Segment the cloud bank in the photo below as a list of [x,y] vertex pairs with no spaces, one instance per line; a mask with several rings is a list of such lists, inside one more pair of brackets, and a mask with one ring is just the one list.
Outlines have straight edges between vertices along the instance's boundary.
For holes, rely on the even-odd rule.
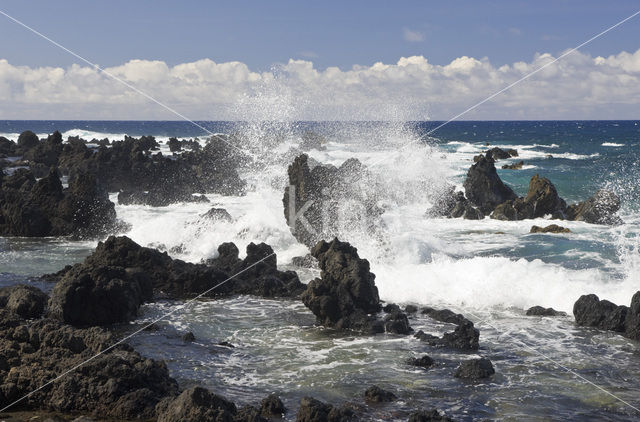
[[[255,72],[242,62],[217,63],[208,59],[171,66],[161,61],[134,60],[106,70],[192,119],[207,120],[242,120],[254,117],[267,119],[350,120],[446,120],[552,60],[554,56],[547,53],[537,55],[530,61],[496,67],[486,58],[459,57],[446,65],[434,65],[422,56],[403,57],[394,64],[376,63],[370,66],[356,66],[346,71],[333,66],[323,70],[316,69],[311,61],[291,60],[266,72]],[[607,57],[594,57],[578,52],[573,53],[464,116],[466,119],[640,119],[640,49],[634,53],[623,52]],[[7,119],[179,119],[168,111],[91,67],[74,65],[67,68],[15,66],[0,59],[0,117]]]

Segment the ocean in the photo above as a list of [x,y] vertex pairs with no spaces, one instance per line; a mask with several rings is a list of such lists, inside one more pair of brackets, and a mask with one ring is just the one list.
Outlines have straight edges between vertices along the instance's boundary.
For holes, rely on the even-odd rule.
[[[249,242],[266,242],[276,250],[279,266],[296,270],[305,282],[318,275],[315,271],[293,267],[290,260],[309,251],[292,236],[284,218],[282,200],[292,148],[300,144],[302,134],[313,131],[326,139],[323,149],[308,152],[315,161],[337,165],[354,156],[364,163],[377,180],[380,206],[384,209],[381,241],[345,221],[339,237],[357,246],[360,256],[369,259],[382,301],[449,308],[470,318],[480,331],[480,354],[493,360],[498,375],[484,384],[467,385],[451,376],[460,360],[474,356],[429,348],[409,336],[350,336],[315,327],[313,315],[300,302],[246,297],[200,302],[162,323],[163,330],[143,332],[130,342],[144,355],[166,360],[173,375],[184,385],[201,384],[242,404],[276,391],[293,411],[304,394],[335,403],[356,400],[368,386],[375,383],[398,392],[402,402],[372,411],[373,420],[395,420],[403,406],[441,409],[457,420],[638,420],[638,412],[597,388],[601,387],[633,405],[640,405],[640,349],[636,343],[615,334],[575,326],[571,306],[583,294],[592,293],[618,304],[627,304],[640,286],[640,166],[640,121],[454,121],[431,133],[441,122],[196,122],[214,133],[236,134],[239,148],[249,152],[255,160],[240,173],[249,182],[245,196],[208,195],[211,203],[176,204],[157,208],[139,205],[116,206],[117,216],[131,226],[125,234],[142,245],[168,249],[173,257],[195,262],[215,256],[218,244],[233,240],[242,252]],[[493,146],[518,149],[519,157],[497,162],[499,176],[520,195],[526,195],[530,178],[536,174],[549,178],[568,204],[584,200],[606,186],[622,197],[622,225],[613,227],[561,221],[572,233],[558,235],[528,234],[531,226],[552,224],[544,219],[513,221],[429,218],[424,215],[433,202],[433,187],[445,181],[461,188],[474,156]],[[26,282],[51,288],[35,278],[80,261],[92,251],[98,241],[77,241],[65,238],[0,238],[0,284]],[[119,140],[129,136],[154,135],[166,155],[168,137],[206,139],[208,133],[188,122],[158,121],[0,121],[0,135],[15,140],[22,130],[32,130],[42,137],[58,129],[66,137]],[[182,304],[171,300],[145,304],[136,325],[150,321]],[[413,328],[437,335],[452,328],[417,314],[410,321]],[[427,372],[406,366],[404,359],[426,352],[439,363]],[[535,304],[567,312],[569,316],[553,318],[526,317],[524,311]],[[225,208],[235,221],[213,223],[199,217],[213,206]],[[179,335],[188,330],[196,334],[196,344],[185,345]],[[499,166],[523,160],[522,170],[503,170]],[[235,344],[234,350],[215,346],[221,340]],[[597,387],[576,376],[575,372],[594,383]],[[110,197],[117,204],[117,192]]]

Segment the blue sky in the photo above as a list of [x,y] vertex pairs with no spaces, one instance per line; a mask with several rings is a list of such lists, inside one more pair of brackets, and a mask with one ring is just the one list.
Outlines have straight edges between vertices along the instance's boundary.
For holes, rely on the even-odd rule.
[[[447,119],[492,94],[640,9],[638,0],[596,1],[375,1],[194,1],[138,0],[86,1],[2,0],[0,10],[20,20],[193,119],[244,119],[247,112],[264,112],[265,106],[256,103],[278,104],[278,115],[263,118],[319,119]],[[640,15],[467,115],[465,119],[543,119],[640,118]],[[109,118],[117,119],[176,118],[17,24],[0,15],[0,118],[44,119]]]
[[[496,65],[531,59],[535,52],[556,53],[575,45],[640,8],[637,1],[471,1],[169,1],[162,0],[108,1],[2,0],[0,8],[95,62],[107,66],[118,65],[130,59],[153,59],[175,64],[209,58],[217,62],[240,61],[257,70],[265,70],[275,63],[285,62],[292,58],[310,58],[319,69],[334,66],[348,68],[355,64],[370,65],[378,61],[395,63],[401,56],[424,55],[431,63],[445,64],[460,56],[487,57]],[[1,56],[13,64],[64,66],[78,61],[2,17],[0,28]],[[640,19],[619,29],[585,48],[591,55],[608,55],[637,49],[640,36]],[[405,30],[418,34],[414,41],[405,40]]]

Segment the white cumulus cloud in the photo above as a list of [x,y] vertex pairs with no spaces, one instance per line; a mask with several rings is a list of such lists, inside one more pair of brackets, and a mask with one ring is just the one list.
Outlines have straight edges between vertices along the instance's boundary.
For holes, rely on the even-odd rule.
[[[423,56],[402,57],[395,63],[375,63],[369,66],[356,65],[349,69],[333,67],[319,69],[309,60],[292,60],[267,72],[255,72],[242,62],[218,63],[208,59],[171,66],[161,61],[134,60],[105,70],[191,119],[224,120],[246,120],[248,110],[264,119],[273,118],[335,120],[404,119],[411,120],[448,119],[553,60],[555,55],[539,54],[529,60],[496,67],[486,58],[460,57],[444,65],[432,64]],[[640,50],[633,53],[624,52],[606,57],[594,57],[578,52],[569,55],[463,116],[468,119],[640,119]],[[0,115],[7,119],[179,119],[175,115],[92,67],[73,65],[66,68],[16,66],[0,59]]]

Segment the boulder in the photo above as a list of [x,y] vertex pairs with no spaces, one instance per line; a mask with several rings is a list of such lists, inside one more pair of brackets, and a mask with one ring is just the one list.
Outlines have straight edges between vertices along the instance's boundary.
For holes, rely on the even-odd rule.
[[17,141],[17,148],[23,152],[35,147],[39,144],[39,140],[36,134],[28,130],[21,133]]
[[476,329],[471,321],[467,320],[458,325],[454,331],[445,333],[442,338],[425,333],[421,330],[416,333],[414,337],[433,346],[445,347],[465,351],[473,351],[479,349],[479,330]]
[[433,319],[441,322],[450,323],[458,325],[468,321],[462,314],[458,314],[448,309],[444,309],[438,310],[428,307],[426,307],[421,310],[422,314],[428,316]]
[[516,199],[517,197],[513,190],[504,184],[499,177],[495,168],[493,161],[483,156],[479,158],[477,162],[471,166],[468,172],[464,183],[465,193],[467,198],[471,203],[479,208],[485,215],[491,213],[498,205],[510,200]]
[[1,155],[8,156],[13,156],[16,154],[17,144],[14,142],[4,137],[0,136],[0,157]]
[[356,416],[352,409],[345,407],[335,407],[310,397],[303,397],[300,402],[300,406],[296,418],[296,422],[347,422],[357,420]]
[[462,362],[454,374],[455,377],[470,380],[477,380],[487,378],[495,374],[495,371],[491,361],[486,358],[481,358],[477,359],[472,359]]
[[139,306],[152,298],[152,281],[147,274],[140,269],[126,269],[122,267],[84,267],[80,265],[67,272],[62,279],[54,287],[49,305],[49,316],[71,325],[81,327],[87,326],[106,325],[128,322],[136,317]]
[[545,308],[541,306],[533,306],[526,311],[526,316],[566,316],[567,314],[561,311],[557,311],[552,308]]
[[49,299],[47,295],[39,289],[35,287],[27,285],[18,285],[14,286],[0,288],[0,307],[16,314],[25,319],[33,319],[41,317],[44,312],[46,306]]
[[621,332],[625,332],[626,327],[625,324],[627,315],[629,308],[625,306],[618,306],[611,302],[606,300],[601,300],[594,294],[582,295],[575,303],[573,308],[573,312],[577,324],[583,326],[595,327],[600,329]]
[[570,229],[554,224],[543,227],[540,227],[535,225],[531,227],[530,232],[531,233],[570,233],[571,231]]
[[582,221],[589,223],[596,224],[615,225],[622,224],[622,221],[616,214],[620,208],[621,202],[619,197],[612,191],[601,189],[592,197],[583,202],[570,206],[567,210],[567,216],[569,220]]
[[182,392],[179,396],[172,400],[159,403],[157,411],[158,415],[157,422],[180,422],[184,421],[219,422],[225,421],[232,422],[237,412],[235,404],[200,387],[193,387]]
[[232,216],[223,208],[217,208],[213,207],[205,213],[201,215],[201,218],[208,219],[208,220],[217,221],[232,222],[233,220]]
[[630,306],[627,313],[625,324],[625,336],[633,340],[640,340],[640,291],[634,294],[632,298]]
[[365,401],[372,403],[376,403],[391,402],[397,400],[397,398],[395,394],[389,391],[383,389],[376,385],[373,385],[367,389],[364,393]]

